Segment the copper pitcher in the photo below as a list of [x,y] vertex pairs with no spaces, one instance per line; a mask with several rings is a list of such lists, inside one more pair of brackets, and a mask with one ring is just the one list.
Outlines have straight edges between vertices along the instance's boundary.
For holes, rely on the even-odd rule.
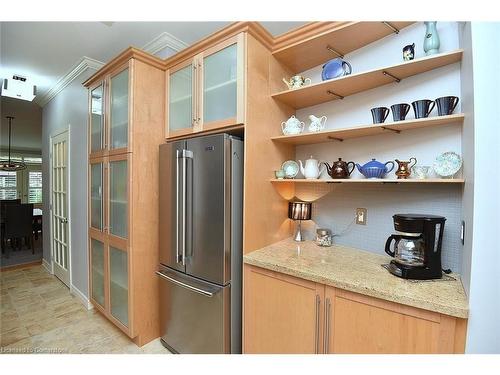
[[[327,173],[334,179],[343,179],[348,178],[353,171],[355,167],[355,163],[351,161],[350,162],[346,162],[341,159],[343,158],[339,158],[338,161],[334,161],[331,166],[326,162],[324,162],[324,166],[325,165],[327,169]],[[352,168],[349,169],[349,165],[352,165]]]
[[[394,160],[398,163],[398,168],[396,172],[394,173],[396,174],[398,179],[406,179],[410,176],[411,172],[411,168],[417,163],[417,159],[413,157],[411,157],[409,161],[401,161],[397,159]],[[412,162],[413,161],[413,165],[410,165]]]

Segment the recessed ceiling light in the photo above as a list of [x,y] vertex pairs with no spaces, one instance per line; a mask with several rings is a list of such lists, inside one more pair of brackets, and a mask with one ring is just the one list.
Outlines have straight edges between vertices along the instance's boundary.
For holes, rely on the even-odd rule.
[[29,78],[15,74],[8,78],[4,79],[2,85],[1,96],[5,96],[28,101],[33,101],[36,95],[36,86],[32,84]]

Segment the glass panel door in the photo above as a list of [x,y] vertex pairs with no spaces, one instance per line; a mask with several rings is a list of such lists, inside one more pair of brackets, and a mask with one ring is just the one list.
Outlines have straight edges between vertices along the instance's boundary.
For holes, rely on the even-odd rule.
[[110,246],[110,294],[111,314],[127,327],[128,325],[128,256],[127,252],[121,250]]
[[129,70],[126,69],[111,78],[110,107],[110,148],[113,149],[127,147],[128,141],[128,94]]
[[104,297],[104,244],[96,239],[91,239],[91,250],[92,290],[92,297],[97,303],[103,307],[105,306]]
[[111,234],[124,238],[127,238],[127,230],[128,212],[127,208],[128,204],[127,199],[127,184],[128,180],[127,175],[127,160],[121,160],[117,161],[110,161],[109,166],[109,230]]
[[233,118],[236,117],[237,111],[237,42],[223,49],[208,56],[203,58],[203,122],[205,123]]
[[171,74],[170,73],[169,86],[169,129],[172,131],[189,128],[193,127],[193,72],[191,64]]
[[103,109],[103,86],[102,84],[97,87],[91,91],[91,127],[90,125],[91,132],[90,136],[91,148],[91,152],[95,152],[103,149],[104,122]]
[[103,203],[102,199],[103,181],[103,163],[92,163],[91,166],[91,186],[90,201],[91,211],[91,227],[102,230],[103,226]]

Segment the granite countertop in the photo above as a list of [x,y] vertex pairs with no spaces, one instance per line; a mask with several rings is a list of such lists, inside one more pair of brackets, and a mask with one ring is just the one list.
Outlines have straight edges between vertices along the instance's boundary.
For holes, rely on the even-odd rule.
[[465,292],[459,274],[449,274],[456,280],[412,281],[399,278],[391,274],[380,265],[390,263],[390,257],[340,245],[334,245],[330,247],[319,247],[312,240],[299,243],[290,238],[244,255],[244,263],[275,271],[308,280],[377,298],[460,318],[468,318],[468,304]]

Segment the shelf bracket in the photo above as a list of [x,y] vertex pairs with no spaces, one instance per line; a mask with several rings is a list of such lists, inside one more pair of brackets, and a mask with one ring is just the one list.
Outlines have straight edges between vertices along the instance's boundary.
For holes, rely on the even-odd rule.
[[401,133],[401,130],[394,129],[383,126],[380,127],[384,130],[386,130],[391,131],[396,133],[399,134]]
[[341,142],[345,141],[343,139],[331,136],[328,136],[328,139],[333,140],[335,140]]
[[400,30],[393,26],[393,25],[386,21],[382,21],[383,24],[392,30],[395,34],[399,34],[399,32]]
[[392,78],[392,80],[393,78],[395,82],[399,83],[402,80],[397,77],[391,74],[386,71],[383,71],[383,74],[386,76],[388,76]]
[[331,95],[335,96],[342,100],[343,98],[344,100],[344,96],[342,96],[331,91],[332,90],[327,90],[327,93]]
[[336,55],[341,58],[344,58],[344,54],[341,53],[336,50],[329,45],[327,45],[326,48],[328,50]]

